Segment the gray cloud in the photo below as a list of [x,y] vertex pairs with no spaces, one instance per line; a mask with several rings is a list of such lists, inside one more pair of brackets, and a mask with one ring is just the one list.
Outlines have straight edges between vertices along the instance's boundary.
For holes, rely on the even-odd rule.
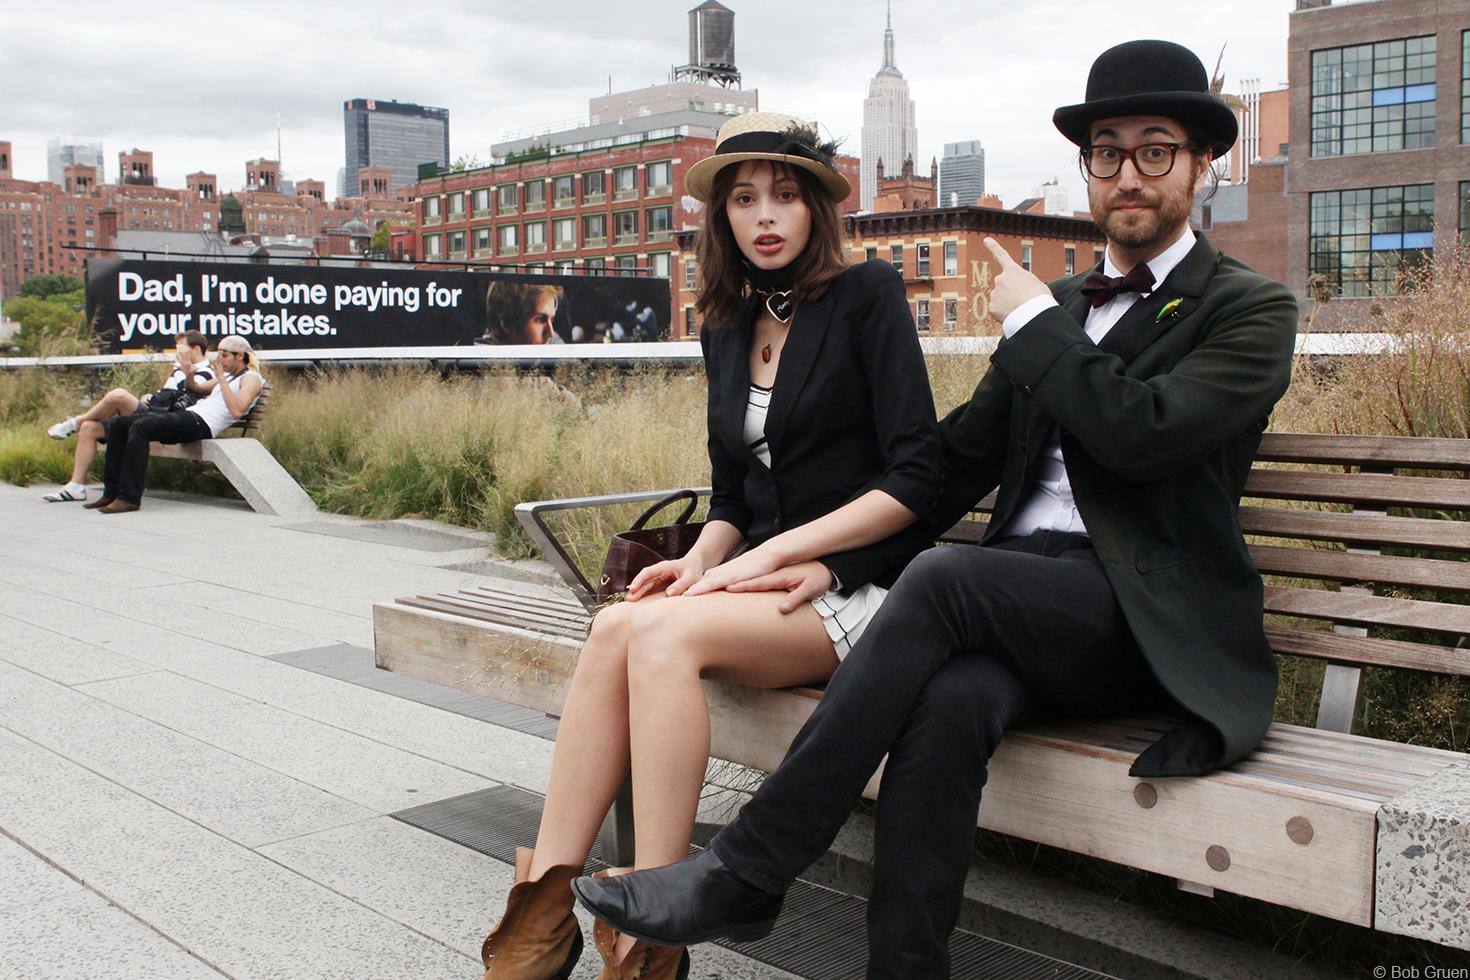
[[[278,111],[288,177],[333,180],[342,162],[342,101],[352,97],[393,98],[450,108],[452,154],[485,156],[502,134],[585,116],[588,97],[606,91],[657,83],[686,58],[688,1],[634,4],[611,18],[606,3],[570,0],[549,4],[448,0],[431,6],[374,0],[231,6],[161,0],[124,9],[98,0],[70,4],[64,28],[51,7],[8,10],[0,41],[0,60],[16,83],[0,91],[0,139],[14,140],[18,176],[42,179],[46,138],[66,134],[102,138],[112,174],[119,149],[153,149],[162,182],[180,187],[187,171],[215,171],[226,188],[242,185],[244,160],[275,153]],[[917,102],[921,168],[950,141],[980,137],[987,149],[988,187],[1013,203],[1053,175],[1074,188],[1073,206],[1084,206],[1072,149],[1049,125],[1053,108],[1082,98],[1088,64],[1107,45],[1138,36],[1161,36],[1187,44],[1211,66],[1224,43],[1228,84],[1259,76],[1267,89],[1284,81],[1287,21],[1293,0],[1256,0],[1163,7],[1154,0],[1033,0],[1026,3],[929,0],[922,5],[901,0],[893,6],[898,60]],[[862,101],[880,58],[885,4],[879,0],[798,4],[776,0],[725,0],[737,13],[736,55],[747,87],[759,87],[763,107],[814,116],[854,153],[860,143]]]

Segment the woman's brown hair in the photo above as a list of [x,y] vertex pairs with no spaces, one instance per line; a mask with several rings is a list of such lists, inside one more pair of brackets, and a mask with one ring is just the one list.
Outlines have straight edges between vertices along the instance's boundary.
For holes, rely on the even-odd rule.
[[[726,204],[740,168],[736,163],[722,169],[715,178],[695,248],[701,286],[696,309],[708,324],[715,327],[733,327],[738,323],[747,295],[744,259],[729,222]],[[792,297],[796,305],[821,296],[831,281],[849,265],[843,226],[834,200],[816,176],[803,168],[791,167],[776,161],[768,161],[776,178],[793,177],[811,216],[811,231],[803,252],[793,260],[795,277]]]

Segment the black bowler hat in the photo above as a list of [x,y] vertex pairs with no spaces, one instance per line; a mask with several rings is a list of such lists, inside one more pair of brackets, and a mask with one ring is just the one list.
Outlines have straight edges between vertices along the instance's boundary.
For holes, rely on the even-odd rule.
[[1169,117],[1204,136],[1205,144],[1218,159],[1230,150],[1238,137],[1238,123],[1234,113],[1224,101],[1211,93],[1209,79],[1203,65],[1192,51],[1176,43],[1160,40],[1139,40],[1122,43],[1104,52],[1095,61],[1088,77],[1085,103],[1058,108],[1053,115],[1054,125],[1070,140],[1081,147],[1090,144],[1090,126],[1098,120],[1129,116],[1153,115]]

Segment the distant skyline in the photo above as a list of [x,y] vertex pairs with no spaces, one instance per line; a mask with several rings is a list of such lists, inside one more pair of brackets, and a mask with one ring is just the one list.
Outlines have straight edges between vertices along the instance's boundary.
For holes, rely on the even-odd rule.
[[[160,184],[182,188],[186,172],[217,173],[221,190],[242,188],[246,159],[276,156],[276,114],[280,113],[284,176],[334,183],[343,157],[342,101],[349,98],[395,99],[450,109],[452,157],[488,158],[490,145],[512,132],[585,118],[589,96],[614,91],[661,83],[687,56],[687,0],[640,4],[638,18],[609,17],[604,4],[564,0],[551,23],[544,7],[503,1],[448,0],[428,8],[378,0],[226,8],[162,0],[121,10],[115,4],[81,0],[65,10],[31,4],[7,9],[0,56],[13,83],[0,92],[0,139],[13,141],[16,177],[45,180],[47,140],[67,134],[102,140],[111,177],[120,150],[152,149]],[[902,68],[919,111],[917,163],[922,171],[947,142],[980,138],[987,149],[987,188],[1013,206],[1044,181],[1059,177],[1079,208],[1086,201],[1073,150],[1049,123],[1055,107],[1082,100],[1091,59],[1111,44],[1143,36],[1163,37],[1190,46],[1212,71],[1223,46],[1227,90],[1252,77],[1267,91],[1286,82],[1287,23],[1295,0],[1248,0],[1191,8],[1187,17],[1146,0],[1034,0],[1028,4],[897,0],[892,13]],[[885,0],[800,4],[762,0],[725,0],[736,13],[735,57],[747,88],[760,88],[762,108],[813,117],[851,153],[860,152],[863,98],[882,61]]]

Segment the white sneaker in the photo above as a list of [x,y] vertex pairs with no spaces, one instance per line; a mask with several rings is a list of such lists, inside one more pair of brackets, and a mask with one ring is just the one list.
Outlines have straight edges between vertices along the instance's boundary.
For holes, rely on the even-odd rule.
[[79,430],[79,425],[75,419],[71,417],[48,428],[47,433],[51,438],[58,440],[62,440],[75,433]]
[[66,484],[57,491],[45,493],[42,499],[47,502],[58,502],[85,501],[87,497],[86,486],[79,484]]

